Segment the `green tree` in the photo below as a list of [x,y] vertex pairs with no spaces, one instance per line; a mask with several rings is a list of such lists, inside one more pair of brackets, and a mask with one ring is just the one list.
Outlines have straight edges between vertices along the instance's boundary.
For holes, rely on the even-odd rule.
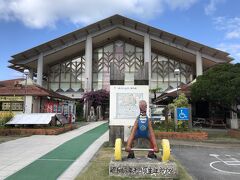
[[233,104],[240,104],[240,64],[221,64],[212,68],[205,72],[202,76],[198,76],[196,82],[192,85],[191,90],[191,97],[193,101],[204,100],[208,101],[221,106],[235,112],[239,111],[231,108]]
[[177,98],[172,101],[174,102],[168,105],[168,109],[171,109],[169,110],[174,111],[175,108],[182,107],[189,107],[189,104],[188,99],[184,93],[181,93]]
[[[91,106],[93,106],[96,111],[96,109],[99,106],[103,107],[102,108],[102,115],[105,116],[105,114],[104,114],[107,108],[108,106],[109,108],[110,93],[109,91],[102,89],[101,90],[91,91],[84,93],[83,97],[80,100],[80,102],[87,102],[88,108],[87,107],[88,111],[89,111]],[[89,112],[87,112],[86,111],[85,117],[86,119],[89,114]]]
[[109,103],[110,94],[109,91],[102,89],[100,90],[87,92],[83,95],[82,100],[84,100],[84,98],[87,102],[88,101],[90,106],[94,106],[94,108],[95,108],[100,105],[110,104]]
[[157,93],[160,92],[161,92],[162,88],[158,87],[157,87],[153,89],[150,89],[150,92],[154,94],[154,99],[156,99]]

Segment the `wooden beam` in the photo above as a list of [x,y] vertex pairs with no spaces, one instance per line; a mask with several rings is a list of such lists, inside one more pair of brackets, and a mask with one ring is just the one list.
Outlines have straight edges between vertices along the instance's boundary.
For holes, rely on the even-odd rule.
[[34,48],[34,51],[38,54],[42,53],[36,48]]
[[124,27],[125,25],[125,19],[122,19],[122,23]]
[[137,27],[137,23],[134,24],[134,28],[136,31]]
[[101,27],[99,23],[97,23],[98,30],[101,30]]
[[214,57],[218,54],[218,51],[214,52],[215,53],[211,56]]
[[176,43],[175,42],[177,38],[178,37],[174,37],[172,41],[172,43]]
[[110,24],[112,27],[113,24],[112,19],[109,19]]
[[77,40],[78,39],[76,35],[73,33],[72,36],[74,39],[75,40]]
[[189,44],[190,46],[190,41],[189,41],[183,46],[187,48],[188,48]]
[[48,43],[46,43],[46,46],[51,50],[54,48]]
[[24,59],[27,59],[28,58],[25,54],[21,54]]
[[147,32],[148,34],[150,31],[150,27],[148,25]]
[[66,44],[60,37],[59,41],[60,41],[62,45],[65,45]]
[[161,31],[160,35],[159,33],[159,37],[161,40],[163,33],[163,31]]
[[77,57],[79,57],[83,55],[85,53],[83,52],[79,52],[72,54],[73,55],[63,57],[60,59],[58,59],[57,63],[52,63],[46,64],[44,65],[48,65],[50,67],[54,65],[62,63],[66,61],[69,61]]

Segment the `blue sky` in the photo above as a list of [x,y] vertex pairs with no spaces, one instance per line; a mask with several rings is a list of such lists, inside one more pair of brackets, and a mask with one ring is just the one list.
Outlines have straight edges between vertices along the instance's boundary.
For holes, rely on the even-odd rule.
[[235,58],[234,63],[240,62],[240,0],[87,0],[18,0],[0,0],[0,65],[1,69],[0,74],[0,80],[19,78],[22,74],[8,68],[8,61],[13,55],[35,46],[53,39],[87,25],[115,14],[120,14],[158,28],[184,37],[203,44],[229,52],[232,57]]

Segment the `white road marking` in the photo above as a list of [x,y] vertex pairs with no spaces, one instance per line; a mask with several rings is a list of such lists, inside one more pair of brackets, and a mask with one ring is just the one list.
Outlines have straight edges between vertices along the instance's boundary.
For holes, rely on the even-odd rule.
[[240,165],[240,161],[226,161],[227,163],[227,165]]
[[215,158],[219,160],[220,161],[215,161],[210,163],[210,167],[211,167],[217,171],[230,174],[240,174],[240,172],[225,171],[217,168],[215,167],[214,166],[215,163],[223,163],[228,166],[240,166],[240,160],[237,159],[232,157],[231,155],[224,155],[229,158],[227,159],[229,160],[224,160],[219,157],[221,155],[215,154],[209,154],[209,156],[215,157]]
[[216,157],[220,156],[217,154],[209,154],[209,156]]
[[[235,162],[240,162],[240,160],[237,159],[232,157],[232,155],[224,155],[230,158],[228,159],[230,159]],[[230,160],[229,162],[231,162]],[[226,160],[226,162],[227,162],[227,161]]]
[[225,164],[228,165],[227,163],[220,158],[219,159],[219,155],[215,154],[208,154],[213,157],[214,157]]
[[223,161],[215,161],[210,163],[210,167],[211,167],[217,171],[224,173],[233,174],[240,174],[240,172],[233,172],[221,170],[213,166],[213,164],[221,162],[220,163]]

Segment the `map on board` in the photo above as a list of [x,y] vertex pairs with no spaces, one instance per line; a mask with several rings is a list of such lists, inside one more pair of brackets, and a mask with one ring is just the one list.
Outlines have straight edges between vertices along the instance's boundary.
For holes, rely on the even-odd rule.
[[139,101],[143,99],[143,93],[116,93],[116,118],[119,119],[130,119],[134,118],[135,119],[139,114]]

